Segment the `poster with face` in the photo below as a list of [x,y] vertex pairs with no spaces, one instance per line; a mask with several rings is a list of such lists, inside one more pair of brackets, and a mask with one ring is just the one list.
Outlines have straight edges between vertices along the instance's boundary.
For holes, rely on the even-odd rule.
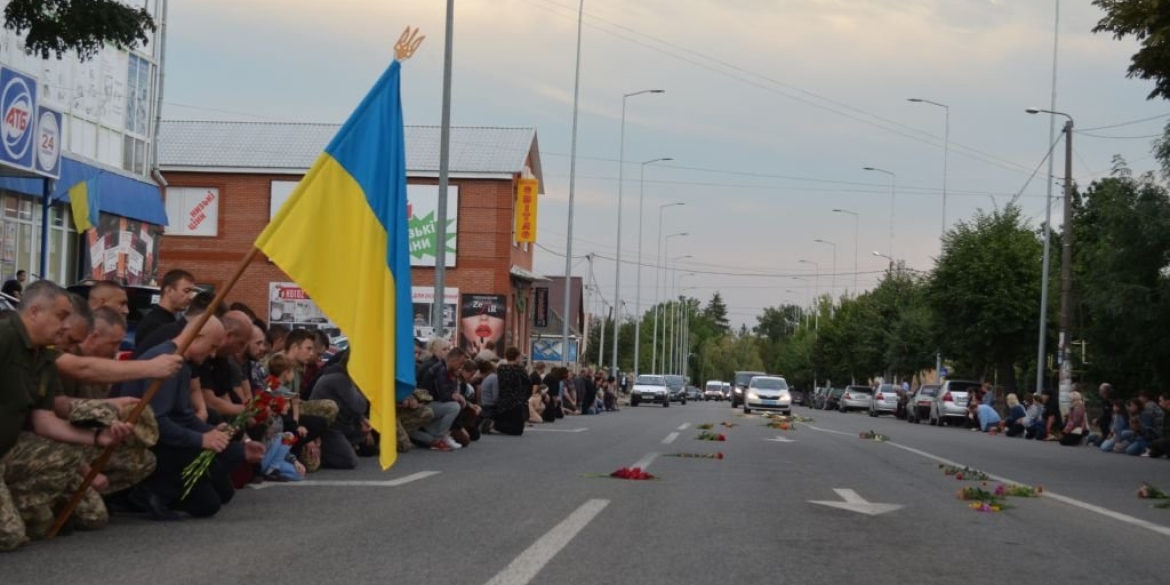
[[485,294],[463,294],[461,298],[460,325],[460,346],[473,356],[483,349],[488,341],[493,341],[496,346],[495,352],[500,356],[503,352],[502,344],[504,338],[507,308],[505,295]]

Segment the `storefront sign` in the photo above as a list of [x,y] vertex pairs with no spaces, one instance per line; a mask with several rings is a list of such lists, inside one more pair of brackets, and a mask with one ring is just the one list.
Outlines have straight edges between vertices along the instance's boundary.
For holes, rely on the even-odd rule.
[[549,289],[546,287],[534,288],[534,317],[533,326],[537,328],[544,328],[548,327],[548,299]]
[[166,229],[166,235],[214,237],[218,235],[219,190],[215,188],[187,187],[169,187],[166,191],[166,206],[167,216],[170,222]]
[[514,232],[517,243],[536,243],[538,192],[538,180],[525,178],[518,181],[517,194],[515,210],[515,227]]
[[36,79],[3,66],[0,71],[0,136],[2,143],[0,150],[0,163],[24,170],[32,171],[36,152],[35,148],[37,91]]
[[[408,206],[409,250],[411,258],[411,266],[432,267],[436,266],[437,238],[437,219],[438,187],[434,185],[408,185],[407,190]],[[446,222],[446,240],[445,267],[452,267],[456,266],[459,192],[457,186],[448,186]]]
[[289,282],[269,282],[269,309],[270,323],[280,323],[292,328],[321,329],[337,329],[320,310],[305,291],[297,284]]
[[[434,287],[412,287],[413,328],[415,337],[420,338],[429,338],[435,336],[435,331],[431,324],[431,314],[433,309]],[[443,327],[450,341],[454,344],[454,336],[458,314],[459,296],[459,288],[445,288],[444,292],[443,313]]]
[[38,110],[37,134],[35,142],[36,148],[35,169],[38,173],[55,179],[59,177],[60,171],[61,150],[63,141],[63,122],[61,113],[41,106]]

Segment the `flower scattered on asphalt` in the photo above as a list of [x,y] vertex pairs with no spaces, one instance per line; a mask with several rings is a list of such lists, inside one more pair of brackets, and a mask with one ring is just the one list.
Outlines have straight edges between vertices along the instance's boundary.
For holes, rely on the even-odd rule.
[[697,426],[698,429],[703,430],[709,430],[713,428],[713,424],[709,423],[705,423]]
[[610,477],[618,479],[637,480],[652,480],[657,479],[654,475],[650,474],[639,467],[627,468],[623,467],[611,473]]
[[889,440],[889,437],[872,430],[860,432],[858,437],[864,440],[872,440],[878,442],[884,442]]
[[720,460],[724,458],[723,454],[720,452],[715,453],[678,453],[666,454],[667,457],[688,458],[713,459],[718,459]]
[[1163,492],[1158,488],[1148,482],[1143,482],[1137,493],[1138,498],[1145,499],[1170,499],[1170,496]]
[[697,438],[698,440],[715,441],[726,441],[726,436],[720,433],[716,433],[709,431],[702,431]]
[[962,467],[940,464],[939,468],[943,469],[944,475],[953,476],[958,480],[981,481],[986,481],[990,478],[987,474],[979,470],[968,467]]
[[731,429],[729,428],[733,428],[738,425],[735,423],[722,422],[721,425],[726,428]]

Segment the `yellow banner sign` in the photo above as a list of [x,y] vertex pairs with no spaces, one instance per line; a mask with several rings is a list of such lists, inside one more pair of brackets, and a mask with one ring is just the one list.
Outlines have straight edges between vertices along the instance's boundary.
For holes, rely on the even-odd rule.
[[515,223],[515,237],[517,243],[536,243],[538,196],[538,181],[534,179],[521,178],[518,182],[516,202]]

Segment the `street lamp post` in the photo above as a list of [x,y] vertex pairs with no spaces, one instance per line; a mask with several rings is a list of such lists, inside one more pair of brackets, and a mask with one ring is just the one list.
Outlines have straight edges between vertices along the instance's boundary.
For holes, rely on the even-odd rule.
[[872,252],[875,257],[879,257],[886,258],[889,262],[889,272],[893,273],[892,272],[894,268],[894,260],[892,256],[880,253],[880,252],[876,250]]
[[[626,100],[630,97],[646,94],[657,94],[665,92],[659,89],[650,89],[624,94],[622,98],[622,108],[620,128],[619,161],[617,234],[616,241],[615,280],[615,306],[620,308],[621,302],[622,242],[623,195],[624,177],[624,136],[626,105]],[[611,367],[611,375],[617,377],[618,367],[618,344],[620,328],[615,326],[613,333],[613,341]],[[620,309],[618,313],[620,318]]]
[[[663,352],[664,373],[668,372],[673,369],[675,357],[675,350],[678,340],[678,330],[676,322],[679,314],[679,303],[674,301],[674,296],[678,288],[678,275],[675,268],[677,261],[694,257],[690,255],[685,255],[669,259],[670,273],[668,277],[670,292],[670,296],[672,300],[670,308],[669,321],[671,328],[671,336],[668,342],[667,338],[665,321],[663,327],[663,341],[664,345]],[[665,308],[663,317],[666,317]],[[669,360],[667,355],[669,350]]]
[[[670,342],[670,356],[668,369],[673,373],[678,374],[678,357],[681,353],[682,302],[674,296],[680,296],[680,282],[683,278],[696,275],[694,272],[680,274],[674,273],[671,278],[672,282],[671,293],[673,301],[671,311],[672,338]],[[687,255],[671,259],[671,265],[676,267],[671,269],[675,273],[677,269],[677,261],[688,258],[693,256]]]
[[815,282],[814,305],[815,324],[814,326],[816,331],[819,331],[819,279],[820,267],[819,263],[803,259],[799,261],[801,263],[814,265],[816,270]]
[[942,108],[945,112],[944,152],[943,163],[943,182],[942,205],[942,222],[940,230],[940,239],[945,235],[947,218],[948,172],[949,148],[949,129],[950,125],[949,106],[941,103],[926,99],[916,98],[908,98],[910,102],[927,104]]
[[[674,203],[660,205],[660,210],[657,237],[658,250],[656,255],[655,270],[655,312],[654,331],[652,345],[652,369],[657,371],[658,367],[657,358],[658,354],[657,350],[658,338],[659,312],[661,300],[661,292],[660,283],[662,271],[663,246],[665,239],[662,232],[663,213],[666,208],[685,205],[684,201]],[[679,235],[687,235],[683,232],[678,234],[673,234],[667,237],[673,237]]]
[[876,167],[864,167],[864,170],[882,173],[890,177],[891,183],[891,201],[890,214],[889,237],[889,252],[892,256],[894,252],[895,211],[896,189],[896,173]]
[[[1062,245],[1060,330],[1058,350],[1060,399],[1062,404],[1071,389],[1071,365],[1069,361],[1069,347],[1071,340],[1072,314],[1072,251],[1074,234],[1072,227],[1072,140],[1074,121],[1070,115],[1057,111],[1033,108],[1025,110],[1031,114],[1045,113],[1067,117],[1063,131],[1065,135],[1066,148]],[[1040,316],[1039,342],[1037,370],[1037,392],[1043,388],[1043,379],[1046,337],[1046,322],[1048,303],[1048,285],[1050,266],[1051,217],[1051,200],[1046,202],[1046,211]]]
[[837,294],[836,290],[837,272],[837,246],[835,242],[833,242],[821,239],[817,239],[813,242],[832,246],[833,252],[832,288],[832,294],[835,302]]
[[842,209],[833,209],[832,212],[845,214],[853,216],[855,222],[854,255],[854,293],[855,295],[859,294],[858,277],[859,273],[858,266],[859,226],[859,214],[850,210]]
[[[572,250],[573,238],[575,187],[579,104],[580,74],[584,0],[579,0],[577,23],[577,30],[572,119],[569,180],[564,285],[565,294],[563,303],[561,365],[567,367],[570,346],[569,339],[570,335],[572,290],[571,281],[573,262]],[[436,305],[442,302],[442,297],[437,297]],[[438,213],[442,214],[441,207]]]
[[650,160],[641,163],[639,183],[639,198],[638,241],[636,283],[635,322],[635,335],[634,372],[635,376],[640,374],[640,326],[642,318],[641,305],[641,281],[643,257],[644,197],[644,175],[646,166],[654,163],[674,160],[668,157]]

